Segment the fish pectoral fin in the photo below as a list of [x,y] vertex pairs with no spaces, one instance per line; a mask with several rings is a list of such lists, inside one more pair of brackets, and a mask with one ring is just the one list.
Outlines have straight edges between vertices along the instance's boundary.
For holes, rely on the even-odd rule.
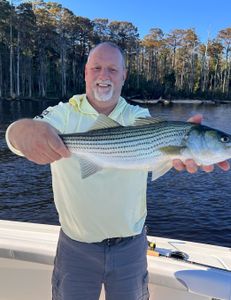
[[94,163],[88,160],[83,158],[79,158],[79,161],[81,173],[81,178],[84,179],[92,175],[101,170],[103,168]]
[[100,114],[96,120],[96,122],[92,125],[94,126],[90,127],[89,131],[94,130],[109,128],[123,126],[109,117],[103,114]]
[[[163,160],[162,160],[154,165],[152,172],[152,181],[153,181],[162,176],[166,173],[173,167],[172,163],[172,159],[168,158],[167,158]],[[164,156],[169,157],[179,156],[186,148],[183,146],[166,146],[158,149],[161,151]]]
[[169,171],[172,167],[172,161],[170,160],[165,161],[160,163],[155,164],[153,169],[152,172],[152,181],[153,181],[162,176]]
[[167,146],[159,148],[159,152],[160,150],[163,154],[167,155],[171,155],[172,156],[181,154],[182,151],[186,149],[184,146]]

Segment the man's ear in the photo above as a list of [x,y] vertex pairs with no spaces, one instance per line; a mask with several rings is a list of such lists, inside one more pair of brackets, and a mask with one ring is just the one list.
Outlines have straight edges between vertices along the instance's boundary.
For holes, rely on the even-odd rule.
[[124,70],[123,77],[123,78],[124,83],[127,78],[127,70]]
[[87,72],[87,65],[85,65],[84,74],[85,74],[85,78],[86,78]]

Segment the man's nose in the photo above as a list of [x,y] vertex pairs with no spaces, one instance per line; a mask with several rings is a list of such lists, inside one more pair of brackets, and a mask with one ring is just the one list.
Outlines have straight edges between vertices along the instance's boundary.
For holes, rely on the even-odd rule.
[[110,76],[108,68],[102,68],[100,72],[100,79],[104,80],[109,78]]

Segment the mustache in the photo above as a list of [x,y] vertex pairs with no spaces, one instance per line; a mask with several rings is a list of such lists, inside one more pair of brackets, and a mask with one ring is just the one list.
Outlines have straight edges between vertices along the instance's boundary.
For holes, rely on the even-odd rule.
[[109,85],[113,86],[113,83],[109,80],[97,80],[96,83],[96,85],[101,84]]

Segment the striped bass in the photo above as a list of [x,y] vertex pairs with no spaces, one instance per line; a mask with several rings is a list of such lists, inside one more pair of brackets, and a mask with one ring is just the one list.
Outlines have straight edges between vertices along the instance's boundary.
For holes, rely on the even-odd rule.
[[89,131],[83,133],[65,134],[60,135],[63,141],[70,151],[78,156],[80,164],[82,178],[85,178],[105,168],[152,171],[152,181],[163,175],[172,168],[172,159],[178,159],[184,161],[187,159],[192,159],[199,165],[211,165],[231,158],[231,135],[209,127],[199,124],[177,121],[164,121],[150,117],[137,119],[133,126],[123,126],[108,117],[100,114],[93,126]]

